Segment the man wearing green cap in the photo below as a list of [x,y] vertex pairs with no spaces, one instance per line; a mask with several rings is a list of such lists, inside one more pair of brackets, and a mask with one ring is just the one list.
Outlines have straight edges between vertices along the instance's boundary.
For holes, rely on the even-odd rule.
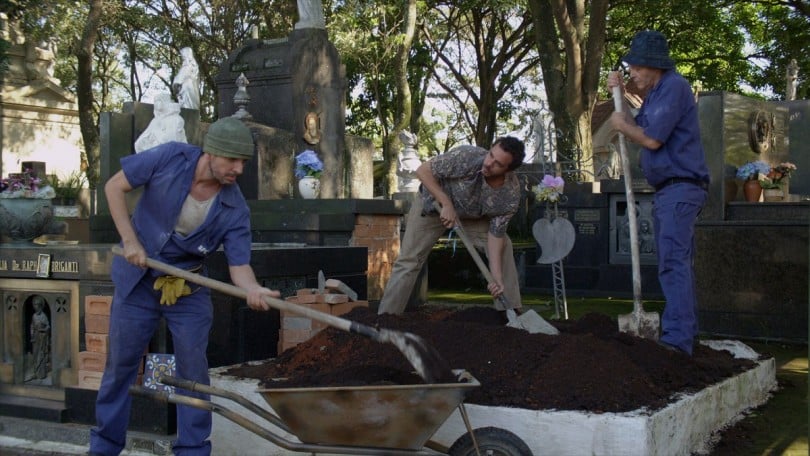
[[[178,377],[209,385],[206,351],[213,315],[209,288],[187,285],[180,279],[146,268],[146,259],[150,258],[182,268],[205,274],[203,259],[223,245],[232,283],[247,291],[247,305],[254,310],[269,310],[264,296],[279,297],[279,292],[260,286],[250,265],[251,239],[248,206],[236,182],[247,160],[253,157],[254,145],[251,131],[237,118],[224,118],[213,123],[206,134],[202,147],[176,142],[165,143],[121,160],[122,169],[108,180],[105,186],[110,212],[120,237],[124,255],[113,257],[111,276],[115,288],[110,317],[109,353],[96,404],[97,425],[91,432],[90,455],[118,455],[124,448],[131,404],[128,387],[135,382],[143,355],[161,317],[165,318],[172,336]],[[175,455],[210,455],[211,412],[185,406],[177,406],[177,440],[172,444]],[[127,209],[125,194],[141,186],[144,191],[130,219]],[[190,395],[208,400],[206,395],[185,392]]]

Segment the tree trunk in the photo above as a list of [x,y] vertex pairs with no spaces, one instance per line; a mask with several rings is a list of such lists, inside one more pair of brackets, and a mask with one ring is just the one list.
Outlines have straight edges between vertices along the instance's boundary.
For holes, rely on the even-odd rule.
[[99,150],[100,144],[97,119],[94,109],[94,97],[92,88],[93,82],[93,62],[95,45],[103,19],[103,0],[91,0],[87,18],[79,44],[76,50],[77,64],[77,98],[80,129],[84,144],[84,153],[82,159],[90,189],[96,189],[99,183],[99,162],[100,154]]
[[408,79],[408,68],[409,54],[414,38],[416,27],[416,19],[417,11],[416,0],[408,0],[406,7],[403,12],[402,40],[398,43],[395,58],[395,73],[396,87],[393,128],[388,132],[387,149],[385,158],[386,164],[386,194],[390,197],[397,189],[398,180],[397,175],[398,153],[401,148],[398,136],[400,132],[407,129],[411,124],[412,106],[411,91]]
[[[572,160],[564,166],[570,175],[565,177],[580,181],[593,181],[593,164],[592,135],[590,122],[598,91],[602,58],[604,51],[606,19],[608,7],[608,0],[591,0],[587,9],[584,0],[565,1],[561,0],[528,0],[534,21],[537,44],[541,57],[541,65],[549,106],[555,125],[560,132],[557,140],[558,160]],[[564,46],[561,53],[558,44]]]

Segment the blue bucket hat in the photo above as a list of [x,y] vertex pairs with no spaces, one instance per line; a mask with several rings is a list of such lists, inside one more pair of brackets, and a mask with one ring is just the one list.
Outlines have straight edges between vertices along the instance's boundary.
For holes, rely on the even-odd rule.
[[667,70],[674,68],[674,62],[669,55],[669,48],[666,38],[659,31],[639,31],[634,37],[631,43],[630,51],[622,60],[630,65],[643,66]]

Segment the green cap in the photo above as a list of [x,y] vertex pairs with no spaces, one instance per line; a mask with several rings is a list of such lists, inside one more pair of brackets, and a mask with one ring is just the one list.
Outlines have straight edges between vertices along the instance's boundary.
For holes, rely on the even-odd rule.
[[210,154],[224,157],[242,159],[251,159],[254,155],[254,147],[253,136],[250,130],[241,120],[231,117],[226,117],[218,120],[210,125],[203,141],[203,151]]

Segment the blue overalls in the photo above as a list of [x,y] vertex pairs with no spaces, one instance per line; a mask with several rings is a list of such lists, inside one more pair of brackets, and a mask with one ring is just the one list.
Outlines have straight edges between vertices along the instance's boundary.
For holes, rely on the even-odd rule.
[[[96,404],[97,426],[91,430],[90,452],[106,455],[118,455],[124,448],[131,404],[128,387],[136,381],[140,363],[161,317],[165,318],[172,337],[178,377],[208,385],[209,381],[206,353],[213,312],[209,289],[189,284],[194,292],[178,299],[175,305],[165,306],[159,304],[160,292],[153,289],[154,280],[162,274],[156,271],[142,269],[129,263],[122,257],[116,255],[113,259],[111,274],[115,287],[110,319],[109,352]],[[228,264],[235,266],[249,264],[251,239],[248,208],[237,185],[223,186],[203,224],[186,237],[179,236],[173,229],[192,182],[197,162],[201,155],[200,147],[179,143],[167,143],[121,160],[123,171],[133,188],[143,186],[144,190],[132,218],[133,225],[149,257],[185,269],[192,269],[201,265],[205,256],[223,244]],[[185,406],[177,406],[177,439],[172,447],[176,455],[207,455],[211,454],[210,436],[212,421],[211,412]],[[209,400],[207,395],[180,390],[180,393]]]
[[658,256],[658,277],[666,303],[662,318],[662,329],[660,341],[692,355],[694,340],[698,333],[697,302],[693,264],[695,255],[694,235],[697,218],[706,202],[709,175],[700,138],[697,106],[688,82],[673,70],[663,72],[660,80],[647,96],[636,118],[637,124],[643,128],[646,135],[662,143],[658,150],[642,149],[641,165],[647,180],[656,189],[653,213],[656,245]]

